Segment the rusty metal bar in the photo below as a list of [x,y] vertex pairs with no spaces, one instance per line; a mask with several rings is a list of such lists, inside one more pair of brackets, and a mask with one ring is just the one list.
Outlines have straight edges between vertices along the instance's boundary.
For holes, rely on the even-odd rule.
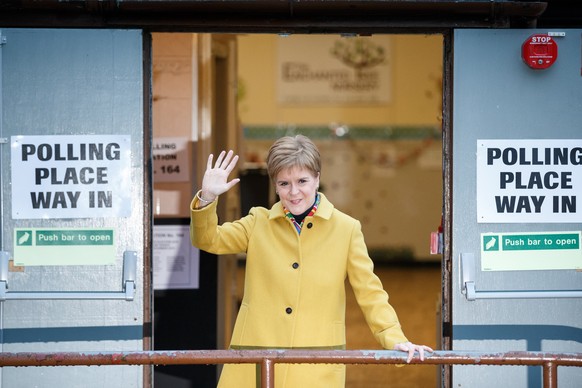
[[[262,364],[264,360],[270,360],[274,363],[319,363],[342,364],[405,364],[407,354],[402,352],[385,350],[333,350],[329,351],[317,350],[191,350],[187,351],[147,351],[125,352],[54,352],[50,353],[38,352],[0,352],[0,367],[13,366],[67,366],[84,365],[88,366],[103,365],[154,365],[217,364],[239,363]],[[582,353],[530,352],[525,351],[498,353],[455,351],[436,351],[427,355],[424,361],[413,359],[410,364],[500,365],[529,366],[543,366],[551,362],[551,368],[562,366],[582,367]]]
[[[333,364],[405,364],[407,355],[402,352],[383,350],[334,350],[330,351],[308,350],[192,350],[188,351],[152,351],[130,352],[62,352],[44,353],[40,352],[0,353],[0,367],[15,366],[72,366],[121,365],[170,365],[203,364],[225,364],[240,363],[261,365],[261,378],[263,387],[270,388],[274,387],[274,364],[279,363],[295,364],[299,363],[312,364],[322,363]],[[543,367],[544,388],[557,388],[557,366],[582,367],[582,353],[530,352],[515,352],[495,353],[451,351],[436,351],[426,356],[424,362],[414,358],[410,364],[437,365],[490,365],[539,366]]]
[[543,369],[543,386],[546,388],[558,388],[557,381],[557,366],[552,361],[544,363]]
[[261,376],[261,383],[263,388],[274,388],[274,364],[271,359],[267,358],[262,361]]

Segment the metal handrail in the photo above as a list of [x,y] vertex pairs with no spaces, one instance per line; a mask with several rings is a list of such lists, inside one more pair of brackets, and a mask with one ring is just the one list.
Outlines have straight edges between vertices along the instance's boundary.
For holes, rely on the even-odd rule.
[[[62,352],[44,353],[40,352],[0,353],[0,367],[15,366],[25,367],[36,366],[84,366],[107,365],[177,365],[210,364],[259,364],[261,368],[261,383],[264,388],[274,388],[274,367],[276,363],[295,364],[405,364],[407,355],[402,352],[382,350],[215,350],[192,350],[188,351],[150,351],[128,352]],[[523,351],[494,353],[459,351],[436,351],[427,355],[424,361],[414,358],[410,364],[468,365],[539,366],[543,367],[543,388],[557,388],[557,366],[567,366],[582,367],[582,353],[530,352]]]

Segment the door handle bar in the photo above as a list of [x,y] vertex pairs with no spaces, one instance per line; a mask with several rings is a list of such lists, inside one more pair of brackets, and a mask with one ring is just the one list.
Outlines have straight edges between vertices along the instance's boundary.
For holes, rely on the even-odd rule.
[[122,291],[52,291],[48,292],[38,291],[8,291],[8,273],[10,254],[5,251],[0,251],[0,302],[8,300],[123,300],[130,301],[134,300],[136,285],[137,251],[125,251],[123,255],[123,270]]
[[555,298],[582,298],[582,290],[513,290],[485,291],[477,290],[475,283],[475,257],[473,253],[460,253],[460,260],[461,284],[461,293],[465,296],[468,301],[473,301],[477,299],[532,299]]

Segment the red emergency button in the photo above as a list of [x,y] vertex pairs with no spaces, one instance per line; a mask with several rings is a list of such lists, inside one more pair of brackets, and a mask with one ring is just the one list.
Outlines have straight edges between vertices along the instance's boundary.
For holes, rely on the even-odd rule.
[[547,69],[556,61],[558,54],[558,49],[557,44],[552,37],[546,34],[533,34],[522,44],[522,59],[530,68],[537,69]]

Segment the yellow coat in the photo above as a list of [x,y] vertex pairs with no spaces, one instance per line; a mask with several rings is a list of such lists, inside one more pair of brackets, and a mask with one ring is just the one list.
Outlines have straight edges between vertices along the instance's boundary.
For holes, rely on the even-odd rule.
[[[248,215],[235,222],[228,222],[219,226],[216,211],[216,201],[205,208],[195,210],[196,198],[192,202],[190,235],[193,245],[205,251],[216,254],[246,253],[245,287],[242,304],[236,320],[230,348],[297,348],[336,349],[345,348],[345,280],[347,276],[373,335],[384,348],[392,349],[394,344],[408,341],[401,330],[397,316],[379,279],[373,272],[373,263],[368,254],[359,222],[336,209],[321,193],[321,202],[314,216],[305,218],[301,234],[297,233],[279,201],[270,209],[259,207],[252,208]],[[275,367],[275,388],[318,388],[345,387],[345,367],[341,365],[288,365],[280,364]],[[255,388],[260,375],[255,377],[255,365],[225,365],[218,387]]]

